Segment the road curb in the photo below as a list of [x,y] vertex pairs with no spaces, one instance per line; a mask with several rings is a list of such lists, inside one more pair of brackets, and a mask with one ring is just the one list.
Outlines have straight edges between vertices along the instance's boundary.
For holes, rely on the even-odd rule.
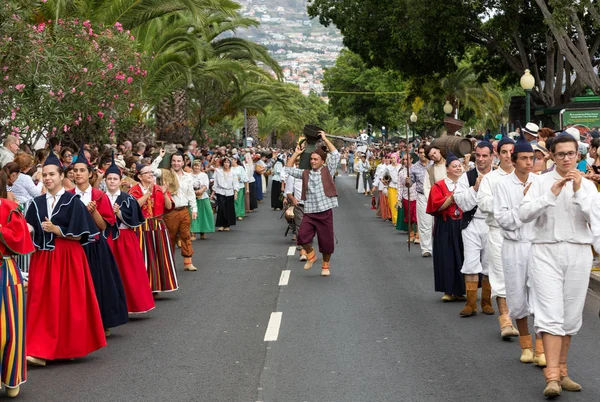
[[600,295],[600,271],[595,271],[591,273],[590,283],[589,284],[589,288],[595,293]]

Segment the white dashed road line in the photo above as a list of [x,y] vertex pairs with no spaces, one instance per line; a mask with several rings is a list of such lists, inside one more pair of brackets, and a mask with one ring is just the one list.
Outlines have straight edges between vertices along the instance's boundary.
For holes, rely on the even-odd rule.
[[272,312],[270,318],[265,335],[264,340],[265,342],[272,341],[277,341],[282,318],[282,312]]
[[296,246],[290,246],[287,253],[287,256],[294,256],[296,251]]
[[291,271],[289,270],[283,270],[281,273],[279,284],[279,286],[287,286],[289,281]]

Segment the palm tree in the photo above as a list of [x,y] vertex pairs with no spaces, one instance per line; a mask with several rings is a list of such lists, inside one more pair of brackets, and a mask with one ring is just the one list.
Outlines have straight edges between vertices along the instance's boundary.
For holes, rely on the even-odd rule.
[[449,101],[453,108],[453,112],[457,117],[461,108],[469,109],[473,111],[476,117],[480,118],[484,118],[486,114],[491,115],[500,115],[504,105],[502,97],[493,82],[489,82],[482,85],[477,82],[478,77],[471,67],[466,65],[460,65],[456,71],[443,78],[440,83],[441,95],[444,101]]

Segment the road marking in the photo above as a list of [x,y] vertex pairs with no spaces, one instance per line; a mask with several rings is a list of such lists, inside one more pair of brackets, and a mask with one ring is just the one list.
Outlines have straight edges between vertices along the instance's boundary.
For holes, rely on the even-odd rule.
[[290,246],[287,253],[288,256],[294,256],[296,251],[296,246]]
[[282,318],[282,312],[272,312],[270,318],[265,335],[264,341],[277,341]]
[[287,286],[289,281],[290,275],[291,270],[283,270],[281,273],[279,284],[279,286]]

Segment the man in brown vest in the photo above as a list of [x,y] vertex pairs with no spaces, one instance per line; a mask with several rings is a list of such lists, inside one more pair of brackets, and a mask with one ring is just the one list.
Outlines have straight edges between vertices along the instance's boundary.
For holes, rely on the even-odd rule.
[[340,154],[335,147],[327,138],[325,132],[319,130],[319,135],[329,150],[329,158],[323,149],[317,149],[311,153],[310,158],[311,169],[302,170],[294,167],[295,160],[304,152],[304,146],[297,146],[295,152],[287,161],[285,170],[291,176],[302,179],[302,193],[301,198],[304,202],[304,216],[298,232],[297,244],[303,247],[307,254],[307,260],[303,269],[309,270],[317,259],[316,253],[312,246],[313,236],[318,235],[319,250],[322,254],[323,259],[321,276],[330,276],[329,266],[330,258],[334,251],[333,208],[338,207],[337,192],[333,178],[334,173],[340,158]]

